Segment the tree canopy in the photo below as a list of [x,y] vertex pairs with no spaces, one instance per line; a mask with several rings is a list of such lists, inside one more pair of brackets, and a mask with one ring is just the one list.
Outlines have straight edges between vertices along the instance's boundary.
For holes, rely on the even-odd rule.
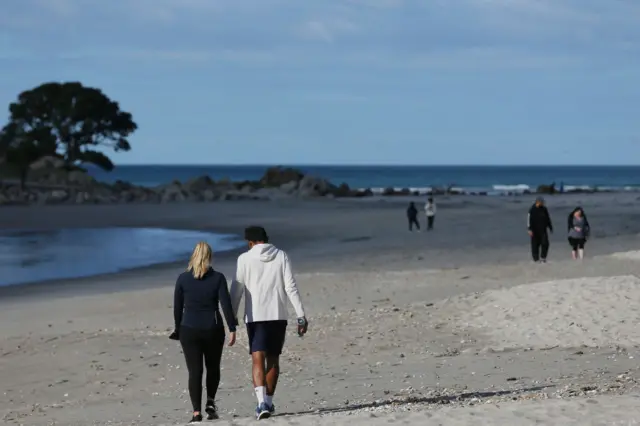
[[25,163],[31,163],[44,155],[60,155],[64,160],[65,166],[70,169],[79,167],[83,164],[92,164],[109,171],[114,168],[113,163],[99,148],[108,148],[117,151],[127,151],[131,149],[128,138],[137,128],[131,114],[121,110],[119,104],[108,97],[99,89],[85,86],[78,82],[50,82],[20,93],[16,101],[9,106],[10,117],[9,121],[0,132],[0,155],[6,158],[7,163],[20,167]]

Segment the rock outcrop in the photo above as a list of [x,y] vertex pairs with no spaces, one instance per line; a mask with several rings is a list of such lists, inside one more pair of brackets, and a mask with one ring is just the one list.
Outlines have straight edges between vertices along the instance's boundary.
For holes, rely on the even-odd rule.
[[557,192],[556,188],[555,183],[553,183],[549,185],[539,185],[536,192],[539,194],[554,194]]
[[370,191],[357,191],[344,184],[337,186],[322,178],[307,175],[295,169],[276,167],[269,168],[259,181],[232,182],[225,179],[216,182],[208,176],[197,177],[184,182],[177,181],[151,188],[120,181],[110,184],[97,181],[88,174],[80,170],[68,171],[64,169],[62,160],[55,157],[47,157],[33,164],[27,191],[21,191],[16,181],[0,187],[0,205],[17,204],[61,204],[65,203],[84,204],[206,202],[234,200],[273,200],[287,198],[354,197],[371,195]]
[[[105,204],[128,203],[191,203],[236,200],[275,200],[296,198],[300,199],[392,196],[458,195],[463,193],[452,186],[439,188],[435,187],[426,192],[421,192],[407,188],[387,188],[376,194],[370,189],[352,189],[345,183],[336,185],[323,178],[306,174],[294,168],[276,167],[268,168],[260,179],[253,181],[233,182],[227,179],[215,181],[210,176],[201,176],[183,182],[177,181],[155,187],[138,186],[128,182],[119,181],[109,184],[97,181],[87,173],[81,170],[68,171],[64,166],[63,160],[56,157],[46,157],[33,164],[29,175],[30,180],[25,191],[21,190],[18,181],[0,182],[0,205],[25,204]],[[537,194],[553,194],[557,192],[555,184],[538,186]],[[477,192],[470,195],[487,195],[487,192]]]

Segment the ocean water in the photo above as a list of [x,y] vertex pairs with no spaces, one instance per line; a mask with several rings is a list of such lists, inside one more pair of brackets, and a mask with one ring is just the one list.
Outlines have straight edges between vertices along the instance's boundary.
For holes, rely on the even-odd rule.
[[[387,187],[421,189],[450,186],[466,191],[485,191],[493,193],[534,189],[541,184],[562,183],[566,189],[583,188],[591,188],[621,190],[640,190],[640,166],[318,166],[292,165],[305,172],[325,178],[336,184],[346,183],[353,188],[371,188],[377,191]],[[199,176],[208,175],[215,180],[226,178],[236,181],[260,179],[268,165],[228,166],[137,166],[123,165],[108,173],[98,170],[90,170],[97,179],[109,182],[117,180],[128,181],[139,185],[152,186],[168,183],[176,179],[183,181]]]
[[216,252],[231,250],[243,246],[245,242],[234,236],[193,231],[172,230],[153,228],[96,228],[94,229],[65,229],[43,232],[37,231],[13,231],[0,233],[0,286],[13,285],[46,280],[73,278],[116,272],[127,269],[184,259],[185,265],[195,244],[200,241],[207,241]]

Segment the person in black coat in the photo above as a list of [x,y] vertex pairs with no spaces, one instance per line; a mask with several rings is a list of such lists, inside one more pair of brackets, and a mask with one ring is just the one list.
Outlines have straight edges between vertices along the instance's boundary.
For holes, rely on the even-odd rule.
[[407,209],[407,216],[409,224],[409,231],[413,231],[414,224],[416,228],[419,232],[420,230],[420,224],[418,220],[418,211],[416,207],[414,202],[411,202],[408,208]]
[[549,249],[549,242],[548,231],[553,232],[553,225],[548,211],[545,205],[545,201],[542,197],[538,197],[528,213],[527,222],[528,233],[531,240],[531,248],[533,261],[545,263],[546,261]]

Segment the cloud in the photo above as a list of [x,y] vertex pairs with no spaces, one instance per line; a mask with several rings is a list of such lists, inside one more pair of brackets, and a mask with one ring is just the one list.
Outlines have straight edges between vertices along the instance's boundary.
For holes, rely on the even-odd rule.
[[380,9],[385,9],[396,8],[401,7],[406,4],[406,0],[348,0],[348,3],[359,6],[363,6]]
[[301,92],[295,92],[290,94],[289,97],[294,100],[315,102],[320,103],[329,103],[333,104],[338,103],[354,103],[365,102],[369,100],[368,97],[352,93],[344,92],[320,91],[303,91]]
[[636,61],[633,57],[640,53],[640,4],[635,0],[332,0],[315,1],[285,0],[118,0],[22,0],[8,3],[0,16],[0,33],[8,42],[0,50],[0,58],[9,59],[112,60],[175,62],[183,64],[222,63],[251,66],[304,66],[335,65],[388,68],[548,68]]
[[[328,67],[345,69],[410,70],[431,70],[488,71],[504,69],[515,70],[536,70],[580,67],[585,65],[585,59],[579,56],[525,53],[514,50],[499,48],[457,48],[439,52],[410,54],[376,50],[336,53],[318,53],[311,55],[305,50],[286,49],[274,50],[240,50],[236,49],[206,50],[164,49],[154,50],[132,49],[72,51],[48,57],[49,60],[58,60],[94,63],[106,65],[121,62],[132,65],[143,64],[162,66],[168,64],[178,67],[190,68],[213,64],[257,68],[305,67],[312,68]],[[23,53],[17,53],[9,58],[33,63],[33,56]],[[315,97],[326,99],[328,95]]]
[[59,19],[73,18],[76,14],[80,13],[79,5],[77,1],[71,0],[52,0],[44,1],[40,0],[38,4],[41,8],[51,13]]
[[308,38],[312,40],[317,40],[327,42],[332,42],[341,36],[356,33],[359,31],[359,27],[346,19],[335,19],[323,20],[312,20],[304,22],[299,28],[299,32],[303,38]]

